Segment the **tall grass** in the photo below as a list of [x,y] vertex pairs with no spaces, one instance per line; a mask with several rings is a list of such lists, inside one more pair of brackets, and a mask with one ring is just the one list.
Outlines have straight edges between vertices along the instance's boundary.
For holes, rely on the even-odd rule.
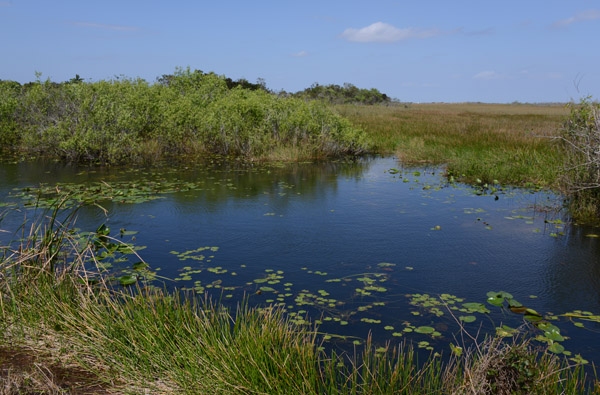
[[[354,356],[321,351],[316,331],[292,325],[280,309],[272,308],[251,308],[242,304],[234,313],[206,299],[179,292],[168,293],[154,288],[116,288],[104,277],[84,269],[94,257],[91,246],[80,246],[70,229],[74,215],[54,210],[45,221],[38,221],[20,244],[4,248],[4,257],[0,263],[0,345],[25,346],[50,361],[86,372],[106,389],[121,393],[142,393],[146,390],[161,393],[285,394],[500,393],[524,392],[543,393],[578,393],[586,388],[582,369],[569,367],[555,357],[537,353],[526,346],[502,343],[492,338],[462,359],[457,357],[445,365],[436,355],[418,365],[411,345],[402,345],[385,352],[376,352],[369,339],[363,352]],[[537,366],[531,375],[519,366]],[[518,378],[495,382],[491,376]],[[525,373],[526,381],[518,380]],[[30,385],[22,389],[33,390]]]
[[547,186],[556,186],[560,172],[561,148],[550,138],[558,134],[565,110],[558,106],[464,104],[437,104],[421,105],[409,104],[390,106],[336,106],[337,111],[365,130],[371,142],[371,149],[381,152],[395,153],[404,163],[431,163],[446,164],[448,172],[467,181],[479,179],[485,182],[499,181],[516,185],[531,183]]
[[282,98],[264,91],[245,89],[240,86],[229,89],[225,78],[209,73],[179,69],[167,82],[150,84],[146,80],[123,78],[106,81],[88,82],[75,81],[60,83],[39,80],[22,86],[12,81],[0,81],[0,142],[3,148],[61,157],[68,160],[113,163],[157,160],[166,156],[201,155],[208,153],[241,156],[253,159],[266,158],[275,150],[280,156],[283,147],[306,157],[314,157],[361,153],[365,147],[364,134],[347,121],[319,103],[290,98]]

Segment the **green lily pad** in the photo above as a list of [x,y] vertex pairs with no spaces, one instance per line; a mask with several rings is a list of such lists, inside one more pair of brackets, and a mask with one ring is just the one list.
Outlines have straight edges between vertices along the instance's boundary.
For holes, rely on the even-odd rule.
[[525,319],[531,322],[538,322],[542,320],[542,317],[535,315],[525,314],[524,317]]
[[126,275],[119,277],[119,279],[121,286],[128,286],[133,284],[136,283],[136,282],[138,278],[136,275]]
[[519,302],[514,299],[508,299],[508,303],[511,308],[515,308],[522,307],[524,306]]
[[416,328],[414,331],[417,333],[426,334],[430,334],[434,332],[435,330],[434,328],[427,326],[423,326]]
[[141,270],[149,266],[147,263],[143,262],[140,261],[133,264],[132,267],[135,270]]
[[558,343],[553,343],[548,349],[548,351],[558,354],[563,353],[565,349],[563,348],[565,347]]
[[486,314],[491,312],[481,303],[471,302],[469,303],[464,303],[461,305],[471,312],[475,312],[484,313]]
[[487,301],[489,303],[496,306],[502,306],[504,301],[504,299],[503,297],[493,296],[488,296]]

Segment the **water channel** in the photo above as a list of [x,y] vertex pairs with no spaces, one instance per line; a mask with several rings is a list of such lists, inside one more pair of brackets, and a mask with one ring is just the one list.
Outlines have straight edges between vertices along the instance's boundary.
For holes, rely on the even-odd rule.
[[[526,322],[522,309],[509,310],[508,299],[499,301],[504,307],[485,302],[490,291],[511,293],[512,300],[539,313],[545,320],[560,328],[564,349],[591,361],[600,362],[598,335],[600,322],[600,229],[572,225],[556,210],[561,198],[549,192],[488,185],[466,185],[447,181],[440,167],[402,168],[394,157],[292,164],[255,164],[215,161],[200,165],[154,168],[85,168],[50,162],[0,163],[0,211],[7,214],[0,224],[0,244],[8,243],[25,218],[33,218],[44,210],[35,206],[54,196],[54,191],[70,191],[75,199],[91,201],[94,189],[102,199],[79,209],[76,226],[83,231],[94,231],[104,223],[116,238],[141,248],[137,252],[150,266],[142,272],[131,269],[137,257],[106,259],[106,268],[120,275],[133,274],[154,279],[155,286],[189,289],[233,306],[245,299],[252,305],[281,305],[297,324],[317,322],[328,343],[341,347],[362,344],[370,333],[378,347],[409,340],[426,352],[449,352],[448,343],[460,344],[459,321],[471,333],[492,333],[500,327],[516,328]],[[530,324],[531,333],[544,332]]]

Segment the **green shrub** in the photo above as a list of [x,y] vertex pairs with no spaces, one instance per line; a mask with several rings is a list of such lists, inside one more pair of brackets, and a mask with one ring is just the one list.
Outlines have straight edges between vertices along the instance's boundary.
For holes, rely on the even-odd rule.
[[181,69],[153,84],[141,79],[119,79],[89,83],[76,79],[63,83],[35,81],[22,87],[16,83],[4,82],[0,85],[0,142],[14,149],[41,153],[76,161],[98,161],[112,163],[143,159],[149,155],[158,156],[186,154],[213,153],[261,158],[282,147],[299,147],[308,156],[317,156],[361,153],[366,145],[364,135],[322,104],[287,98],[281,98],[262,89],[243,88],[242,83],[229,90],[226,78],[193,70]]

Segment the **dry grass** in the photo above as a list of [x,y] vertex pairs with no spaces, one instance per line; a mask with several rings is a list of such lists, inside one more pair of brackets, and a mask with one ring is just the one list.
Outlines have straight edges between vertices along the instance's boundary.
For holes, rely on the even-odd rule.
[[37,350],[24,347],[12,347],[10,348],[0,348],[0,395],[33,394],[110,394],[116,392],[110,392],[99,382],[98,378],[88,372],[72,366],[65,366],[49,357],[49,354],[42,354]]
[[[450,371],[449,376],[461,376],[462,380],[455,383],[452,393],[469,395],[490,394],[497,394],[502,395],[535,393],[539,394],[552,393],[578,393],[579,384],[585,380],[582,371],[575,371],[574,375],[569,370],[577,365],[565,367],[557,357],[545,352],[540,349],[536,350],[527,340],[516,338],[507,341],[498,337],[492,337],[468,350],[462,358],[461,363],[455,363]],[[572,374],[568,380],[564,374]]]

